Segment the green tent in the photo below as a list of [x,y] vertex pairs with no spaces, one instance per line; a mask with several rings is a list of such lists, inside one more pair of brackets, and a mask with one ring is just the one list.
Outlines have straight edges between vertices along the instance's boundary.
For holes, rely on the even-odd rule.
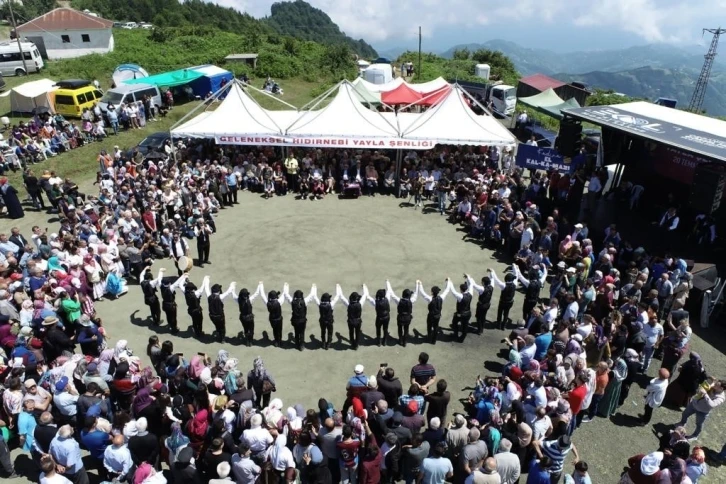
[[533,96],[518,98],[518,101],[542,113],[557,119],[562,119],[561,109],[580,107],[579,103],[573,98],[566,101],[559,97],[551,87],[545,91]]
[[125,84],[148,84],[155,85],[159,87],[173,87],[189,83],[203,76],[204,74],[198,71],[187,69],[180,69],[178,70],[162,73],[142,78],[132,79],[124,81]]
[[540,108],[537,110],[552,117],[559,120],[563,118],[562,110],[567,109],[573,108],[577,108],[581,107],[575,98],[571,98],[559,104],[552,106],[546,106]]
[[374,93],[367,89],[364,84],[359,77],[351,83],[354,87],[353,91],[356,96],[361,103],[366,104],[372,106],[378,106],[382,104],[381,99],[380,93]]

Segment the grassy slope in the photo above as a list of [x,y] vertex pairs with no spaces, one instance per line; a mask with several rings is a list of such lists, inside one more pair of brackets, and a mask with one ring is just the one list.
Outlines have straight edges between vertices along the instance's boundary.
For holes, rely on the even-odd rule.
[[[95,179],[97,168],[96,158],[101,149],[105,149],[110,152],[115,144],[125,149],[133,147],[149,134],[159,131],[168,131],[176,123],[197,106],[199,102],[192,102],[184,105],[179,105],[172,110],[167,117],[157,122],[148,123],[146,127],[140,130],[124,131],[117,136],[111,136],[104,141],[90,144],[50,159],[40,164],[33,165],[33,169],[36,173],[45,169],[55,170],[63,177],[69,177],[80,184],[84,184]],[[283,99],[294,106],[301,107],[313,98],[313,93],[319,84],[294,79],[281,82],[285,93]],[[24,77],[6,77],[7,89],[29,81],[43,78],[46,76],[44,72]],[[288,109],[284,105],[252,90],[252,95],[267,109]],[[9,97],[0,97],[0,112],[9,117],[10,104]],[[18,172],[9,176],[12,183],[17,187],[22,187],[21,174]],[[16,124],[22,120],[27,121],[31,116],[11,117],[11,123]],[[203,112],[201,107],[197,112]]]

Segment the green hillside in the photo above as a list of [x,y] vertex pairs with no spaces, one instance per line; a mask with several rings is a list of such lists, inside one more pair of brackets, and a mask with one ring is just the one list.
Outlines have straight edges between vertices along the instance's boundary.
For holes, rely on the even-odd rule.
[[291,36],[303,40],[309,40],[328,45],[345,44],[354,52],[363,58],[374,60],[377,56],[376,50],[362,39],[355,40],[345,35],[326,13],[302,0],[275,2],[271,7],[271,15],[264,19],[265,23],[281,34]]

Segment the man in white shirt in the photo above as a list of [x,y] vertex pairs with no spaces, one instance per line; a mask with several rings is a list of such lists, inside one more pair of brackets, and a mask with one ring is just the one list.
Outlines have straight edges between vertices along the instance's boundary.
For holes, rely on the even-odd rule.
[[256,414],[250,419],[251,428],[244,431],[243,433],[243,437],[253,455],[258,454],[265,451],[274,441],[273,437],[267,429],[261,427],[262,421],[262,415]]
[[535,135],[532,135],[528,141],[527,140],[526,145],[537,147],[538,145]]
[[646,389],[645,404],[645,408],[643,416],[641,418],[642,423],[645,425],[649,423],[654,409],[659,407],[663,402],[669,382],[670,374],[668,370],[664,368],[661,368],[657,378],[652,379]]
[[528,222],[525,224],[525,228],[522,233],[520,243],[520,249],[528,248],[534,240],[534,234],[532,228],[532,224]]
[[662,325],[658,322],[656,316],[649,318],[648,323],[644,325],[643,330],[646,339],[645,343],[643,361],[642,372],[646,373],[648,369],[655,351],[660,344],[664,336],[664,330]]

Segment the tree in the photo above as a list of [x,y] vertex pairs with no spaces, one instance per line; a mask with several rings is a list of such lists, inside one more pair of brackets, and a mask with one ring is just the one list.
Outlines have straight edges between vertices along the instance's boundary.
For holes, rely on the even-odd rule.
[[595,92],[587,98],[586,106],[598,106],[618,104],[627,103],[636,100],[635,98],[616,93],[612,90],[595,89]]
[[467,60],[471,57],[471,53],[469,49],[465,47],[466,48],[459,49],[455,49],[453,53],[453,59],[456,60]]

